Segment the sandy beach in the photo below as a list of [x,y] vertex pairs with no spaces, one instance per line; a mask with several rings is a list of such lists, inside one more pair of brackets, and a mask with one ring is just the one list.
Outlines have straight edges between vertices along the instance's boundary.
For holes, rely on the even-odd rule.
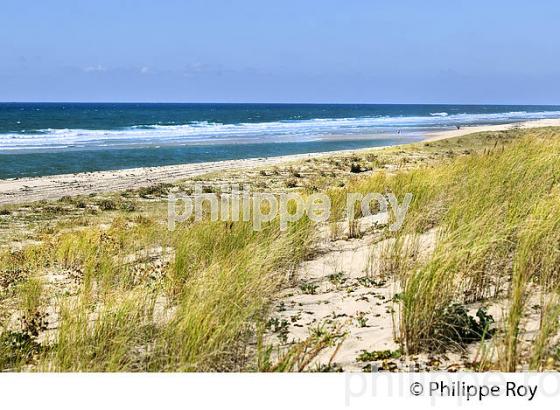
[[[210,173],[236,169],[249,169],[257,167],[271,166],[294,161],[352,153],[355,150],[347,150],[273,157],[174,165],[169,166],[137,168],[122,170],[91,172],[72,174],[0,180],[0,204],[13,204],[33,201],[58,199],[64,196],[81,195],[110,192],[153,185],[159,183],[166,183]],[[376,150],[384,147],[368,148],[368,150]]]
[[512,129],[515,128],[526,129],[555,126],[560,126],[560,119],[543,119],[539,120],[528,121],[494,125],[472,126],[461,127],[460,129],[453,130],[449,130],[427,134],[427,138],[426,141],[435,141],[450,138],[464,136],[476,132],[501,131]]
[[[110,192],[152,185],[158,183],[166,183],[198,176],[209,173],[237,169],[247,169],[274,165],[313,158],[329,157],[361,151],[370,151],[382,149],[387,147],[377,147],[358,150],[350,150],[303,154],[261,158],[174,165],[170,166],[137,168],[122,170],[106,171],[0,180],[0,204],[4,205],[46,200],[58,199],[65,196],[84,195],[94,193]],[[427,142],[462,136],[476,132],[501,131],[516,128],[524,129],[554,126],[560,126],[560,119],[544,119],[532,121],[494,125],[463,127],[459,129],[427,134],[425,140]]]

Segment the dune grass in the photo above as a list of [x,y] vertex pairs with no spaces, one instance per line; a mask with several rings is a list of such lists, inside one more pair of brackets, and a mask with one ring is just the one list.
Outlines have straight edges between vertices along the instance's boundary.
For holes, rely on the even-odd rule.
[[440,165],[391,174],[380,174],[347,187],[348,192],[395,192],[399,197],[410,191],[414,196],[404,229],[400,231],[393,247],[402,246],[402,239],[438,227],[436,248],[429,260],[414,264],[410,257],[402,258],[403,249],[394,250],[392,269],[402,281],[402,313],[400,323],[401,342],[408,353],[443,350],[460,341],[459,330],[448,314],[453,304],[507,300],[504,327],[500,332],[499,367],[506,371],[515,371],[519,363],[518,344],[523,331],[521,322],[530,294],[537,291],[545,293],[540,328],[532,349],[531,367],[540,368],[546,355],[550,353],[552,337],[556,332],[558,317],[558,290],[560,267],[560,135],[557,129],[544,129],[525,132],[525,136],[514,142],[499,143],[481,153],[456,159]]
[[[246,222],[231,223],[206,221],[186,224],[173,232],[167,231],[164,225],[149,219],[117,216],[109,228],[92,227],[59,233],[41,244],[28,247],[24,252],[6,252],[2,255],[3,271],[16,270],[26,279],[17,286],[17,331],[10,332],[12,338],[29,333],[31,324],[28,318],[49,307],[55,312],[50,315],[50,325],[57,330],[46,334],[40,348],[31,352],[15,347],[12,340],[3,338],[0,362],[13,370],[33,369],[49,371],[161,371],[238,370],[251,365],[246,361],[248,340],[255,337],[255,330],[259,322],[265,320],[268,303],[294,267],[306,255],[312,234],[307,218],[295,223],[285,232],[279,231],[277,221],[269,223],[258,233]],[[75,291],[68,291],[68,282],[75,283]],[[5,328],[10,316],[3,316]]]
[[[100,215],[45,224],[40,233],[40,241],[17,250],[5,249],[0,252],[0,369],[8,370],[73,371],[135,371],[302,370],[326,344],[335,343],[336,337],[319,333],[289,350],[272,363],[270,346],[262,346],[261,332],[272,300],[297,266],[311,251],[316,227],[305,217],[281,232],[276,219],[257,232],[247,222],[184,222],[172,233],[165,228],[165,204],[154,195],[161,191],[148,190],[141,194],[150,198],[142,213],[135,206],[120,206],[121,200],[106,202],[95,199],[103,208]],[[493,338],[498,354],[491,366],[512,372],[525,362],[533,369],[544,369],[554,352],[560,311],[560,133],[556,128],[475,135],[465,138],[387,150],[396,158],[405,157],[397,166],[365,176],[358,173],[336,188],[325,187],[333,200],[331,235],[338,237],[347,192],[392,192],[400,199],[409,192],[415,195],[402,228],[383,251],[382,273],[398,280],[400,312],[397,334],[404,353],[445,351],[488,334],[490,322],[483,311],[475,322],[465,309],[472,304],[502,304],[505,313]],[[523,320],[536,294],[539,300],[540,321],[528,354],[519,344],[524,332]],[[438,232],[435,250],[427,259],[417,257],[422,234],[432,230]],[[421,161],[410,167],[420,154],[429,156],[438,152],[437,162]],[[389,161],[387,155],[376,154],[368,163]],[[351,225],[348,236],[360,236],[356,225]],[[19,212],[15,207],[7,217]],[[40,209],[53,207],[47,202]]]

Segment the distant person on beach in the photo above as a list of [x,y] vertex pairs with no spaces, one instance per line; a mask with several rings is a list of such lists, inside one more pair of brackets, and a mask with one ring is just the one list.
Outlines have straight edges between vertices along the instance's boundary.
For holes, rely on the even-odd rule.
[[457,130],[460,130],[460,126],[458,125],[456,125]]

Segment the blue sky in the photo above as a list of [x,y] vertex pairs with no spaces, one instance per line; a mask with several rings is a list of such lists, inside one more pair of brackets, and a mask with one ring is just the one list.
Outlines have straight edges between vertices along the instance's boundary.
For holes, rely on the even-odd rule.
[[17,1],[2,1],[0,19],[0,101],[7,101],[299,102],[368,103],[513,103],[560,104],[560,2],[551,0],[529,1],[471,1],[279,0],[194,1],[184,0],[85,0]]

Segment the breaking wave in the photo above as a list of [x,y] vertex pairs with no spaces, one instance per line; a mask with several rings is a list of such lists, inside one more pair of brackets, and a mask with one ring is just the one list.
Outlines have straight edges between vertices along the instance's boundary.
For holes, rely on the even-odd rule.
[[103,130],[81,129],[44,129],[0,134],[0,150],[52,149],[77,146],[82,147],[126,146],[148,144],[178,144],[254,142],[264,141],[269,142],[305,141],[320,139],[331,135],[376,134],[400,131],[419,132],[461,125],[496,124],[509,122],[560,117],[560,111],[545,111],[537,112],[515,111],[514,112],[477,114],[449,114],[445,112],[432,113],[428,116],[388,116],[345,118],[321,118],[306,120],[291,120],[270,122],[227,124],[202,121],[176,125],[140,125],[124,128]]

